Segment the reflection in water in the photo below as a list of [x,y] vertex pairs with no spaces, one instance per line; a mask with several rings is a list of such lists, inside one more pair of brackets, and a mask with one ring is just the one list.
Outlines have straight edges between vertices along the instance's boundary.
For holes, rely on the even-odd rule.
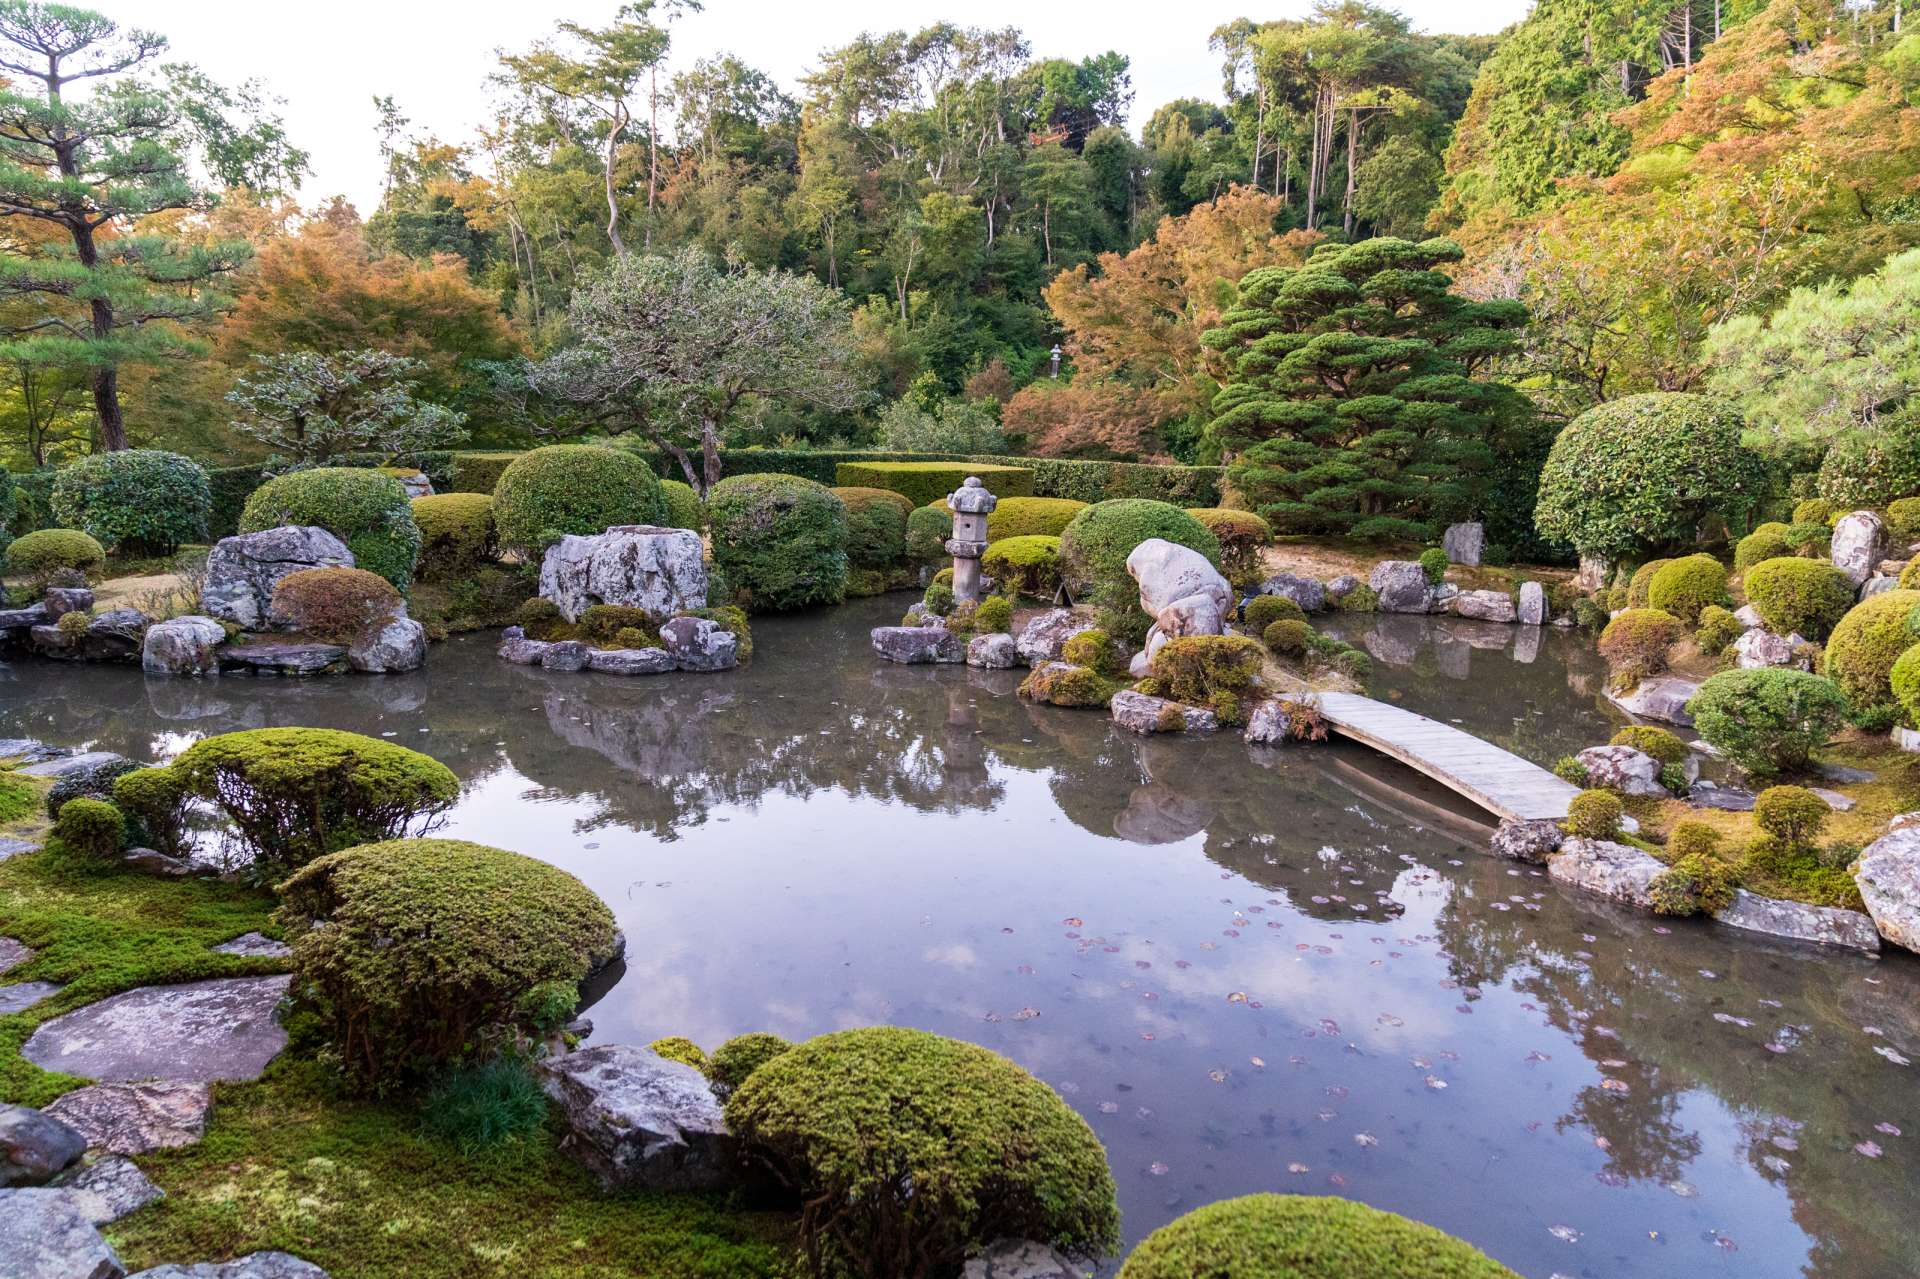
[[[269,724],[314,724],[385,735],[443,758],[466,785],[448,832],[541,856],[579,875],[612,905],[629,940],[626,967],[591,1011],[600,1042],[684,1033],[709,1046],[749,1028],[801,1037],[842,1026],[891,1021],[964,1037],[1010,1055],[1059,1088],[1108,1145],[1131,1238],[1204,1201],[1264,1189],[1343,1194],[1415,1216],[1473,1240],[1530,1277],[1762,1276],[1870,1279],[1920,1273],[1912,1071],[1875,1049],[1920,1059],[1920,965],[1780,948],[1626,913],[1559,890],[1537,870],[1483,857],[1486,830],[1446,792],[1352,745],[1250,750],[1235,737],[1135,740],[1093,715],[1020,702],[1017,673],[876,666],[864,632],[902,607],[887,599],[758,626],[756,663],[731,674],[632,680],[504,666],[479,639],[437,646],[426,671],[379,679],[143,681],[137,672],[21,663],[0,674],[0,731],[163,758],[202,733]],[[1544,762],[1610,733],[1591,656],[1574,636],[1442,619],[1342,617],[1328,622],[1376,654],[1374,691]]]

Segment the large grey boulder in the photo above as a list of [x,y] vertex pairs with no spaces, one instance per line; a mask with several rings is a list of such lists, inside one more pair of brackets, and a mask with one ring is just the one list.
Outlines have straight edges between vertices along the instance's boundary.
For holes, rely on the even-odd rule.
[[1529,580],[1522,583],[1519,592],[1516,620],[1524,625],[1542,625],[1548,620],[1548,598],[1544,587],[1541,583]]
[[1558,822],[1550,819],[1507,818],[1501,821],[1490,842],[1490,850],[1498,857],[1544,865],[1561,847],[1566,837]]
[[725,1126],[721,1107],[704,1076],[697,1069],[631,1045],[610,1045],[589,1048],[542,1061],[537,1067],[546,1093],[562,1108],[568,1132],[562,1146],[611,1189],[681,1190],[718,1188],[733,1179],[739,1160],[738,1145]]
[[709,672],[734,668],[738,661],[738,639],[718,623],[704,618],[674,617],[660,627],[663,646],[680,671]]
[[1847,576],[1857,591],[1875,574],[1881,561],[1888,555],[1890,538],[1884,521],[1874,512],[1862,510],[1845,515],[1834,524],[1830,544],[1830,558],[1834,567]]
[[1259,594],[1280,596],[1291,600],[1304,611],[1310,613],[1320,611],[1326,607],[1326,588],[1318,581],[1312,578],[1288,572],[1281,572],[1267,578],[1260,585]]
[[88,1146],[123,1156],[194,1144],[203,1137],[212,1099],[208,1084],[176,1079],[156,1079],[147,1081],[96,1084],[61,1095],[45,1111],[84,1136]]
[[14,609],[0,609],[0,632],[16,633],[49,623],[52,619],[44,603],[36,602],[26,607]]
[[1908,950],[1920,951],[1920,825],[1898,826],[1866,847],[1854,868],[1855,878],[1868,912],[1881,937]]
[[960,1279],[1084,1279],[1084,1269],[1050,1245],[1029,1240],[1003,1239],[990,1244],[983,1252],[967,1261]]
[[21,767],[16,770],[20,775],[56,779],[80,778],[104,774],[109,778],[127,770],[128,759],[116,752],[104,751],[90,751],[54,757]]
[[1486,540],[1484,524],[1476,521],[1460,523],[1449,526],[1443,533],[1442,547],[1450,563],[1463,566],[1476,567],[1481,564]]
[[1211,731],[1219,727],[1218,718],[1213,711],[1126,689],[1115,693],[1110,703],[1111,718],[1116,726],[1127,731],[1143,735],[1165,732],[1192,732]]
[[589,654],[588,669],[598,672],[626,676],[640,676],[667,673],[675,669],[674,658],[663,648],[649,647],[638,649],[597,650]]
[[91,1220],[82,1204],[62,1190],[51,1188],[0,1190],[0,1279],[120,1279],[128,1272]]
[[1743,633],[1732,645],[1738,668],[1746,669],[1797,667],[1802,670],[1812,669],[1810,660],[1796,654],[1807,642],[1797,633],[1786,636],[1776,635],[1762,628],[1752,628]]
[[[496,653],[500,658],[512,664],[530,666],[540,665],[548,649],[552,647],[552,643],[525,638],[523,634],[508,633]],[[510,632],[516,632],[520,628],[508,628]]]
[[1379,611],[1394,613],[1425,613],[1431,610],[1432,587],[1422,566],[1416,562],[1387,560],[1376,564],[1369,576],[1368,584],[1378,597]]
[[1650,910],[1649,886],[1656,877],[1668,868],[1656,858],[1641,850],[1609,841],[1568,837],[1548,862],[1549,876],[1555,881]]
[[287,1253],[276,1251],[255,1252],[224,1263],[166,1264],[138,1272],[128,1279],[329,1279],[327,1272],[318,1266]]
[[276,1009],[291,979],[285,975],[215,979],[133,989],[57,1017],[39,1026],[21,1048],[21,1055],[40,1068],[108,1082],[162,1079],[200,1082],[255,1079],[286,1044],[286,1034],[277,1021]]
[[246,629],[259,629],[267,624],[272,593],[279,580],[295,572],[318,567],[354,567],[355,559],[344,543],[327,530],[312,526],[283,526],[219,540],[209,554],[200,606],[213,619],[233,622]]
[[1060,658],[1067,641],[1075,635],[1095,628],[1093,622],[1085,615],[1070,609],[1054,609],[1037,615],[1028,622],[1015,642],[1019,653],[1028,666],[1037,667]]
[[153,624],[145,632],[142,651],[142,670],[150,676],[197,676],[217,674],[220,668],[216,650],[227,638],[225,629],[212,618],[200,615],[185,615]]
[[1634,716],[1690,727],[1694,721],[1685,708],[1700,686],[1699,682],[1677,676],[1664,676],[1642,681],[1636,688],[1624,694],[1608,690],[1605,696],[1617,706]]
[[1787,940],[1840,947],[1874,953],[1880,949],[1880,938],[1872,918],[1857,911],[1811,905],[1758,895],[1736,888],[1733,901],[1713,917],[1722,924]]
[[539,578],[539,594],[554,603],[568,621],[576,621],[585,609],[598,603],[643,609],[659,618],[706,607],[708,586],[700,536],[693,531],[644,525],[621,525],[591,536],[567,535],[545,551]]
[[586,669],[590,660],[592,649],[582,641],[565,640],[548,644],[540,655],[539,664],[546,669],[559,671],[574,672]]
[[1231,585],[1201,553],[1162,538],[1149,538],[1135,547],[1126,560],[1126,569],[1139,586],[1140,607],[1153,619],[1142,651],[1132,659],[1132,674],[1137,678],[1148,675],[1154,654],[1171,638],[1222,634],[1232,602]]
[[901,664],[962,663],[968,659],[968,641],[961,636],[942,628],[893,626],[873,628],[870,633],[870,642],[875,652],[885,660]]
[[1490,590],[1468,590],[1460,593],[1453,601],[1453,610],[1458,616],[1494,622],[1511,623],[1517,619],[1518,614],[1513,598],[1507,592]]
[[347,662],[353,670],[368,673],[400,673],[415,670],[424,664],[427,651],[427,633],[420,622],[402,616],[387,622],[379,628],[363,636],[347,649]]
[[47,1182],[78,1160],[87,1149],[85,1136],[56,1117],[26,1106],[0,1103],[0,1186],[38,1185]]
[[1019,664],[1020,656],[1016,642],[1011,634],[998,632],[974,635],[967,643],[965,660],[968,666],[984,669],[1009,669]]
[[1615,791],[1623,795],[1665,798],[1670,794],[1660,782],[1661,766],[1657,760],[1635,748],[1624,746],[1602,746],[1584,749],[1575,757],[1587,769],[1588,785]]
[[1327,580],[1322,586],[1327,600],[1336,605],[1344,601],[1345,597],[1362,584],[1359,578],[1351,574],[1341,574]]

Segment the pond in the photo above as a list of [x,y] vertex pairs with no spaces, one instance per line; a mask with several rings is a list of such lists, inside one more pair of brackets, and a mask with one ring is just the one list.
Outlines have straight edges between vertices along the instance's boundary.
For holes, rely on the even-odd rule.
[[[1713,1275],[1876,1279],[1920,1273],[1920,1115],[1909,1058],[1920,1058],[1920,964],[1791,948],[1619,911],[1482,852],[1489,831],[1441,789],[1355,746],[1251,750],[1237,737],[1134,740],[1091,713],[1030,706],[1013,696],[1019,673],[880,665],[868,651],[866,629],[899,616],[902,596],[759,623],[753,664],[730,674],[633,680],[506,666],[485,636],[445,643],[417,675],[314,681],[144,681],[137,671],[21,662],[0,674],[0,732],[163,758],[202,734],[273,724],[330,726],[389,736],[449,763],[466,786],[446,832],[545,858],[580,876],[613,907],[630,942],[624,973],[590,1010],[598,1043],[686,1034],[706,1046],[755,1028],[793,1037],[884,1021],[962,1037],[1009,1055],[1061,1091],[1107,1145],[1130,1242],[1196,1205],[1257,1190],[1343,1195],[1413,1216],[1472,1241],[1527,1276],[1617,1279]],[[1342,617],[1334,625],[1376,654],[1372,691],[1546,761],[1608,735],[1597,662],[1573,636],[1418,619]]]

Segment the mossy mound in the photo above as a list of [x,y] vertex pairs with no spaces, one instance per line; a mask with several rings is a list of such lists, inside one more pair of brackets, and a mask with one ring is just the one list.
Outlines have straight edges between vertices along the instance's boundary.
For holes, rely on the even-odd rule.
[[501,544],[538,554],[565,535],[592,536],[619,525],[659,525],[668,517],[658,476],[640,457],[622,450],[585,445],[558,445],[535,449],[520,456],[504,469],[494,492],[494,516]]
[[1724,607],[1731,603],[1727,590],[1728,572],[1720,562],[1710,555],[1696,554],[1667,562],[1651,578],[1648,585],[1648,601],[1651,607],[1670,613],[1689,625],[1694,624],[1705,607],[1712,606]]
[[6,545],[5,564],[9,574],[30,577],[40,577],[64,568],[91,576],[105,564],[106,554],[100,543],[85,532],[72,529],[44,529],[27,533]]
[[1028,535],[1007,538],[990,544],[981,560],[982,570],[1004,590],[1009,589],[1033,598],[1052,598],[1060,587],[1060,537],[1044,535]]
[[1856,713],[1896,704],[1890,676],[1896,662],[1915,639],[1905,622],[1920,604],[1920,590],[1895,590],[1869,597],[1849,610],[1835,627],[1825,649],[1824,672],[1840,686]]
[[413,580],[422,537],[413,519],[411,502],[399,481],[372,468],[320,468],[289,473],[270,480],[250,494],[240,516],[239,532],[248,533],[283,525],[318,526],[340,538],[354,555],[356,567],[381,575],[404,593]]
[[1155,652],[1151,662],[1152,679],[1159,694],[1190,705],[1209,707],[1226,725],[1240,722],[1244,715],[1244,705],[1263,664],[1262,644],[1244,636],[1223,635],[1219,636],[1189,636],[1170,639]]
[[1755,565],[1768,559],[1787,556],[1792,552],[1786,538],[1788,524],[1780,522],[1765,522],[1757,526],[1735,545],[1734,570],[1743,573]]
[[404,600],[391,583],[377,574],[356,568],[329,567],[299,570],[280,579],[274,586],[270,613],[300,633],[329,642],[350,644],[395,618],[404,609]]
[[1044,702],[1056,706],[1074,708],[1105,707],[1122,685],[1090,668],[1062,662],[1050,662],[1034,668],[1019,686],[1018,695],[1029,700]]
[[1243,609],[1243,622],[1255,634],[1262,634],[1275,622],[1283,620],[1306,622],[1307,618],[1304,610],[1291,598],[1275,595],[1260,595],[1248,602]]
[[762,1066],[790,1050],[793,1046],[789,1041],[767,1032],[748,1032],[728,1040],[714,1051],[706,1068],[706,1072],[718,1095],[724,1099],[748,1080]]
[[1681,637],[1684,629],[1678,618],[1661,610],[1640,608],[1624,611],[1611,619],[1599,638],[1598,648],[1618,684],[1629,687],[1640,680],[1666,669],[1668,648]]

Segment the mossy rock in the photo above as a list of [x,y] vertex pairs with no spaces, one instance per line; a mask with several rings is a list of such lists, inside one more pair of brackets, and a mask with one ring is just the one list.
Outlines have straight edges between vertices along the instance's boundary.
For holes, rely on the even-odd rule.
[[1090,668],[1062,662],[1049,662],[1033,669],[1018,688],[1018,695],[1027,699],[1070,708],[1105,707],[1122,685]]

